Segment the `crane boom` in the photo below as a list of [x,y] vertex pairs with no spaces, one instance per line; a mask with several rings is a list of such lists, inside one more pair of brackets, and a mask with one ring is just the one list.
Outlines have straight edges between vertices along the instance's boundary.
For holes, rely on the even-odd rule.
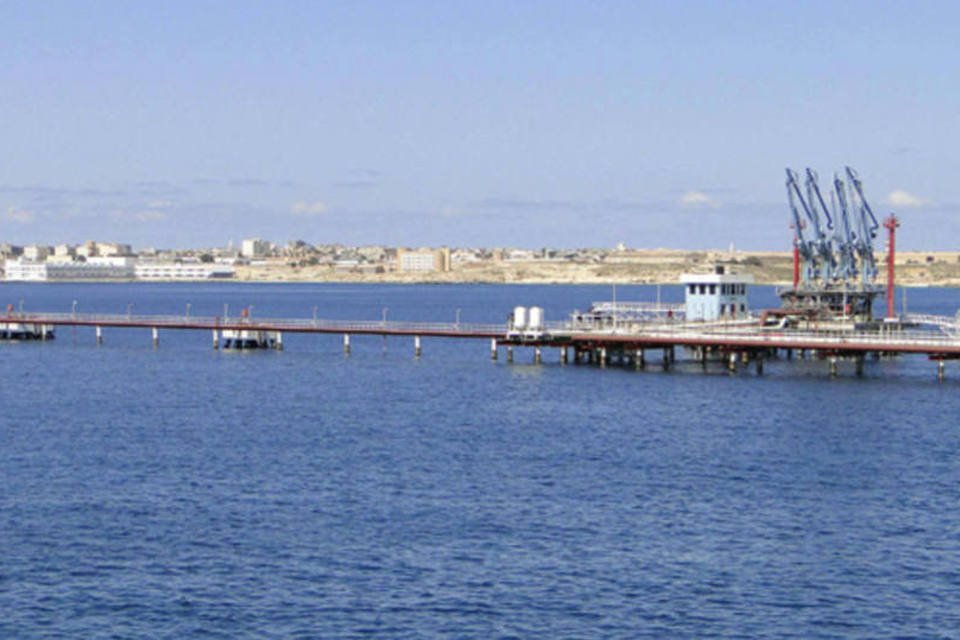
[[838,202],[840,213],[841,227],[836,237],[837,250],[839,255],[841,277],[845,279],[857,277],[856,248],[857,237],[850,225],[846,186],[838,174],[834,174],[834,192]]
[[807,178],[806,185],[811,217],[817,232],[816,249],[820,257],[822,272],[821,276],[825,284],[833,279],[836,266],[836,261],[834,257],[830,239],[820,225],[819,212],[824,213],[827,223],[827,229],[833,229],[833,221],[825,205],[817,183],[818,177],[812,169],[806,168],[806,174]]
[[850,182],[852,199],[856,202],[858,217],[859,236],[856,242],[856,250],[860,258],[860,268],[862,280],[866,284],[874,279],[877,272],[874,254],[873,240],[876,236],[879,224],[863,193],[862,183],[854,170],[848,166],[845,170]]
[[791,168],[786,168],[786,187],[790,209],[793,217],[798,251],[803,263],[802,276],[804,283],[808,282],[812,274],[816,272],[816,253],[811,241],[807,240],[804,233],[805,223],[797,206],[798,200],[806,213],[808,209],[807,205],[803,198],[799,188],[797,175]]

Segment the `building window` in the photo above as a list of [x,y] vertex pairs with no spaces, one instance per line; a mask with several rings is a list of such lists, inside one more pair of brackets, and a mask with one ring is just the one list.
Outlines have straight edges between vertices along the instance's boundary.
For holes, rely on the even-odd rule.
[[741,302],[740,308],[741,312],[745,312],[745,304],[742,304]]
[[712,284],[710,285],[709,286],[709,292],[712,296],[713,295],[716,293],[716,285]]
[[701,295],[706,293],[706,285],[700,284],[699,287],[699,292]]
[[696,285],[691,283],[688,287],[689,294],[693,295],[696,294]]

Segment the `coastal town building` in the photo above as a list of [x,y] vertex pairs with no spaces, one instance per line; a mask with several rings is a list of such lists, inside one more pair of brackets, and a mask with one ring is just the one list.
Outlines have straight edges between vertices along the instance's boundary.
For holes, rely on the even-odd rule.
[[146,262],[136,264],[134,268],[135,277],[139,280],[194,280],[227,279],[235,277],[235,270],[232,266],[214,263],[190,262]]
[[271,243],[258,238],[244,239],[241,244],[241,248],[240,255],[245,258],[261,258],[265,257],[270,253]]
[[84,243],[76,248],[76,255],[80,257],[87,258],[94,257],[99,255],[96,242],[91,240]]
[[95,280],[130,279],[134,278],[134,267],[135,259],[131,257],[94,257],[81,261],[39,261],[24,258],[7,260],[4,267],[5,279],[9,281],[66,281],[91,279]]
[[66,258],[73,259],[76,254],[76,248],[68,244],[59,244],[54,247],[53,256],[60,258]]
[[42,245],[33,244],[24,247],[23,256],[26,260],[37,261],[45,260],[51,253],[50,247]]
[[6,259],[16,257],[22,255],[23,251],[23,248],[19,246],[4,242],[5,243],[0,243],[0,258]]
[[423,272],[438,271],[445,272],[450,270],[450,251],[447,247],[435,250],[427,249],[411,250],[397,249],[397,262],[399,270],[405,272]]
[[131,245],[118,243],[108,242],[110,243],[97,243],[97,254],[104,257],[127,256],[131,256],[133,253]]

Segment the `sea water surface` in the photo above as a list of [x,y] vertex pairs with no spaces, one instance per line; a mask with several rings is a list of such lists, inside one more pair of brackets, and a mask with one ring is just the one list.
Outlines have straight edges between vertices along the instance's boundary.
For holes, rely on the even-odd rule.
[[[848,363],[833,380],[820,360],[768,362],[764,375],[682,363],[669,372],[565,365],[549,350],[541,367],[522,349],[513,364],[489,359],[489,343],[424,339],[422,358],[414,359],[412,340],[354,336],[352,354],[345,358],[339,336],[286,336],[284,352],[231,353],[211,350],[208,332],[161,332],[159,349],[152,348],[149,330],[106,329],[99,347],[91,329],[63,329],[48,343],[0,343],[3,367],[0,417],[0,638],[665,638],[941,638],[960,634],[960,369],[948,362],[946,382],[937,383],[935,366],[921,357],[868,361],[864,378],[855,378]],[[127,312],[217,315],[251,305],[253,316],[454,321],[499,322],[517,305],[543,305],[550,320],[612,296],[606,287],[498,286],[262,285],[218,284],[0,285],[0,303],[42,311]],[[960,305],[960,291],[911,290],[910,310],[953,314]],[[618,299],[654,300],[653,287],[619,287]],[[754,307],[776,304],[771,289],[752,291]],[[680,300],[679,287],[664,287],[663,300]]]

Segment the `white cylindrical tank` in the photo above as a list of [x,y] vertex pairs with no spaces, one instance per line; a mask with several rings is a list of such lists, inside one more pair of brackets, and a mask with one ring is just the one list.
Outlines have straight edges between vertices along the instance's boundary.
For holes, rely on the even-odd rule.
[[527,309],[523,306],[518,306],[514,308],[513,315],[513,328],[516,330],[524,330],[527,326]]
[[534,331],[541,331],[544,327],[544,311],[542,307],[534,306],[529,309],[528,323],[527,328]]

